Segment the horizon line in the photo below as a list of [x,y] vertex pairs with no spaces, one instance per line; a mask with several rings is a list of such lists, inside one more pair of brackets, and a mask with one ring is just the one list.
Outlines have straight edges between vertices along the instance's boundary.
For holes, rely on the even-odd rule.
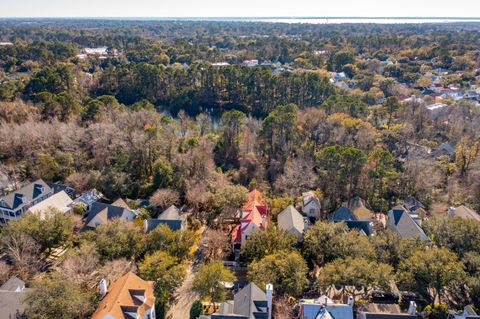
[[39,16],[27,16],[5,17],[0,16],[0,20],[19,19],[83,19],[87,20],[108,19],[138,19],[142,20],[145,19],[154,20],[152,19],[161,20],[176,20],[221,19],[231,19],[235,20],[240,19],[300,19],[304,20],[311,19],[370,19],[374,20],[387,19],[409,19],[413,20],[418,19],[424,19],[433,20],[438,19],[461,20],[480,20],[480,16],[473,17],[471,16],[455,16],[451,17],[447,16],[187,16],[183,17],[179,16],[103,16]]

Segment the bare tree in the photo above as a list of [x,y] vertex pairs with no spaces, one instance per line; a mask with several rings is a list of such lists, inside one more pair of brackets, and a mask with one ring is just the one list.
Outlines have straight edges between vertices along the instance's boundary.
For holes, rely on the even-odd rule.
[[177,191],[170,189],[165,188],[163,189],[159,189],[150,197],[150,201],[152,205],[160,207],[163,209],[165,209],[179,202],[179,195]]
[[44,263],[41,254],[39,245],[30,237],[28,235],[20,234],[5,235],[2,240],[7,254],[11,259],[13,263],[13,272],[19,277],[24,280],[28,280],[39,271]]
[[86,243],[68,253],[64,261],[59,268],[59,272],[66,278],[78,285],[83,289],[86,290],[90,288],[95,284],[97,280],[95,272],[99,264],[99,257],[94,244]]
[[117,260],[107,261],[105,264],[99,271],[101,278],[105,279],[110,282],[114,282],[128,272],[133,271],[131,272],[136,272],[136,267],[133,262],[126,259],[115,259]]
[[231,253],[231,244],[229,239],[227,235],[223,231],[214,229],[208,229],[203,235],[200,241],[200,245],[204,261],[223,259]]

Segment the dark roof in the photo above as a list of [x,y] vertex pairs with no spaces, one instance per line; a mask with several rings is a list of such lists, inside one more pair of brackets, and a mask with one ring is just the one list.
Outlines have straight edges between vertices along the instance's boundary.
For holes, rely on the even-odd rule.
[[11,291],[13,292],[20,288],[21,289],[23,289],[25,286],[25,282],[24,282],[15,276],[12,276],[12,277],[1,286],[0,285],[0,290],[7,291]]
[[182,228],[182,221],[180,220],[167,220],[153,219],[150,219],[146,220],[146,232],[150,232],[152,231],[160,225],[162,224],[167,225],[170,229],[174,231],[179,230]]
[[[250,283],[237,293],[235,294],[234,299],[234,306],[233,311],[235,315],[239,315],[244,316],[251,319],[262,319],[268,317],[267,305],[265,292],[260,289],[256,284]],[[264,317],[266,313],[267,317]]]
[[371,236],[373,233],[373,228],[370,221],[345,221],[346,224],[351,230],[354,229],[361,231],[362,231],[366,234],[364,235]]
[[96,215],[105,210],[107,211],[107,215],[106,216],[109,221],[115,219],[113,218],[118,218],[122,217],[124,213],[127,209],[123,207],[113,205],[99,202],[94,202],[91,206],[90,210],[86,213],[86,218],[85,225],[88,225],[90,222]]
[[330,216],[330,220],[335,222],[346,221],[354,221],[357,219],[356,218],[352,211],[346,207],[342,207],[344,206],[337,208]]
[[0,206],[15,210],[26,205],[30,203],[34,200],[43,196],[53,191],[43,180],[40,179],[25,186],[20,189],[13,192],[1,198],[0,199]]
[[75,189],[67,185],[57,182],[55,183],[48,183],[49,186],[53,189],[54,193],[57,193],[63,191],[69,196],[72,200],[75,199]]
[[403,202],[403,206],[408,210],[412,212],[414,212],[421,208],[424,208],[424,205],[414,197],[406,197]]

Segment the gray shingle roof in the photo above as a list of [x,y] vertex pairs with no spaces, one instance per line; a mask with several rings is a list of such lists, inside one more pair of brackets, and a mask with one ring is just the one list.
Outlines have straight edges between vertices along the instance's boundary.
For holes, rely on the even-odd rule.
[[279,214],[277,218],[278,222],[278,227],[292,233],[296,235],[304,233],[305,225],[304,220],[302,215],[291,205],[290,205]]
[[12,276],[12,277],[1,286],[0,285],[0,290],[7,291],[11,291],[13,292],[17,290],[23,290],[23,289],[25,286],[25,282],[24,282],[15,276]]
[[5,196],[0,198],[0,206],[5,207],[9,209],[15,210],[24,206],[28,204],[34,200],[43,196],[53,191],[43,180],[39,179],[34,182],[27,185]]
[[404,207],[400,206],[395,206],[390,212],[389,210],[388,219],[394,219],[388,223],[392,226],[403,239],[413,239],[417,238],[423,241],[430,241],[422,229],[413,219]]
[[262,313],[268,314],[267,309],[267,305],[266,296],[265,292],[260,289],[256,284],[250,283],[237,293],[235,294],[234,299],[234,314],[244,316],[251,319],[258,319],[263,318]]
[[180,214],[180,210],[176,206],[172,205],[160,214],[157,218],[151,219],[146,219],[146,223],[145,232],[149,232],[155,229],[158,225],[163,224],[167,225],[171,229],[175,231],[181,229],[183,222],[183,218]]

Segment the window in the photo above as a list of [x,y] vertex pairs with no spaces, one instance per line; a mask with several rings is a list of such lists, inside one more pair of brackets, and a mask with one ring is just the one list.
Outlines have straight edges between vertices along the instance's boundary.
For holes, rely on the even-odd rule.
[[11,217],[15,217],[15,213],[13,212],[9,212],[9,216]]

